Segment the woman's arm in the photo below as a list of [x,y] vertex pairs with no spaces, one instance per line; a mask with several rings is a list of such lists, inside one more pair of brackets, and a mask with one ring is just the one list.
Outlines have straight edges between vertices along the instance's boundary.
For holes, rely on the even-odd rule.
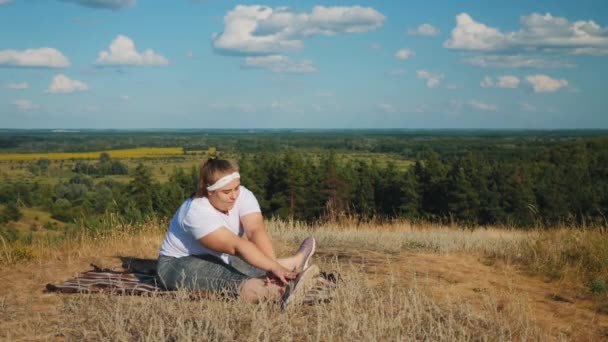
[[222,227],[198,240],[203,246],[211,250],[241,257],[246,262],[256,267],[272,273],[282,282],[286,284],[290,279],[294,279],[298,273],[291,272],[283,267],[274,259],[267,256],[253,243],[237,236],[226,228]]
[[276,261],[276,255],[271,242],[267,233],[265,229],[265,226],[262,214],[258,212],[254,212],[240,217],[240,219],[247,237],[250,241],[258,247],[258,249],[268,257]]

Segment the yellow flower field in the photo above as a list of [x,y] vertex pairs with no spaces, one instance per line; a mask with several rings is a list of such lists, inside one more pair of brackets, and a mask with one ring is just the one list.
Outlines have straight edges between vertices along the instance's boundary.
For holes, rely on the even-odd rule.
[[90,152],[60,153],[6,153],[0,154],[0,161],[22,161],[37,160],[43,158],[51,160],[87,159],[98,159],[100,154],[104,152],[108,153],[111,158],[119,159],[134,158],[159,157],[168,156],[182,155],[184,150],[180,147],[169,147],[165,148],[140,148],[117,150],[113,150]]

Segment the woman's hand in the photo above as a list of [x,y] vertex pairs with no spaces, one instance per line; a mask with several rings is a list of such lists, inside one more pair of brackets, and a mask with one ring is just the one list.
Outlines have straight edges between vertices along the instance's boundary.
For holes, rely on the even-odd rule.
[[255,244],[236,235],[226,228],[221,227],[198,240],[205,247],[215,251],[238,256],[248,263],[263,270],[268,270],[268,275],[278,280],[280,285],[286,285],[289,280],[296,278],[297,273],[289,271],[272,258],[265,255]]
[[290,280],[294,279],[297,277],[298,273],[294,272],[292,272],[283,267],[279,265],[277,267],[273,268],[269,271],[269,276],[272,276],[280,281],[283,285],[287,285],[289,281]]

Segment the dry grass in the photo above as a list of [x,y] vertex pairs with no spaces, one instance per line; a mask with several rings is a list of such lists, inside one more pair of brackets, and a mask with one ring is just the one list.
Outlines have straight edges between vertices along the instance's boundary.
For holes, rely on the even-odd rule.
[[466,304],[454,300],[438,303],[417,286],[405,287],[394,277],[379,287],[367,285],[364,278],[353,266],[340,270],[345,277],[344,285],[338,289],[335,298],[331,303],[281,312],[273,302],[253,305],[238,301],[227,301],[219,298],[205,301],[191,301],[185,296],[177,299],[98,296],[76,296],[67,298],[59,312],[66,318],[60,321],[56,334],[69,340],[89,339],[114,341],[119,340],[172,340],[185,341],[202,339],[213,341],[288,340],[334,340],[341,341],[364,340],[440,340],[447,341],[470,340],[490,340],[494,341],[518,339],[538,340],[543,336],[527,317],[520,317],[521,303],[515,303],[509,312],[499,312],[492,298],[486,298],[486,304],[479,312]]
[[355,245],[359,247],[392,252],[397,252],[403,250],[421,250],[439,253],[509,251],[504,254],[519,254],[518,248],[521,242],[534,238],[535,234],[519,230],[490,228],[474,230],[427,224],[414,225],[406,221],[389,223],[382,225],[367,223],[362,224],[353,222],[341,223],[329,223],[312,229],[298,223],[290,222],[273,221],[270,226],[271,230],[284,239],[289,239],[294,242],[302,239],[306,234],[314,233],[321,245],[337,246],[342,245]]
[[[59,245],[33,245],[36,256],[31,262],[2,267],[2,279],[5,289],[0,296],[0,338],[11,340],[51,339],[74,340],[177,340],[407,340],[477,341],[538,340],[591,340],[605,338],[608,331],[608,317],[594,311],[593,302],[564,291],[557,283],[549,283],[521,272],[510,263],[529,259],[528,248],[551,236],[544,233],[493,229],[464,230],[430,225],[413,226],[405,222],[383,225],[328,224],[313,228],[290,222],[270,221],[267,225],[279,254],[287,254],[295,248],[303,237],[314,233],[319,246],[315,262],[323,270],[338,271],[344,278],[330,303],[280,312],[275,302],[252,305],[236,300],[214,299],[191,301],[183,292],[177,299],[129,297],[102,295],[61,295],[40,293],[46,283],[63,281],[92,263],[119,269],[122,257],[155,259],[165,230],[164,225],[153,223],[137,229],[127,226],[118,226],[115,232],[94,237],[84,235]],[[551,300],[554,294],[573,299],[569,302]],[[487,261],[489,254],[495,262],[491,265]]]

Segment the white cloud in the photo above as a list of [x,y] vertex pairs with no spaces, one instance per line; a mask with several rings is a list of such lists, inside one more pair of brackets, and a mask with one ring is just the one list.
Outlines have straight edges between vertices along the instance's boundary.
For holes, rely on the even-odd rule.
[[8,4],[12,2],[12,0],[0,0],[0,6],[3,5],[4,5]]
[[462,13],[456,16],[457,25],[452,31],[449,39],[444,42],[443,46],[450,49],[484,50],[495,50],[507,47],[507,37],[506,37],[496,29],[487,26],[482,23],[476,22],[471,16],[466,13]]
[[303,45],[302,39],[316,35],[323,35],[330,36],[342,33],[356,33],[372,31],[382,26],[385,18],[381,13],[370,7],[353,6],[349,7],[333,7],[315,6],[310,13],[297,13],[286,7],[278,7],[274,9],[266,6],[255,5],[251,6],[237,5],[234,9],[227,13],[224,19],[224,29],[222,33],[213,35],[213,46],[219,52],[229,54],[277,54],[301,49]]
[[491,77],[487,76],[485,76],[480,83],[480,86],[483,88],[491,88],[495,86],[495,82],[494,81]]
[[412,50],[404,48],[402,48],[396,52],[394,56],[398,59],[405,60],[409,58],[414,56],[415,54]]
[[469,106],[475,109],[486,111],[495,111],[498,109],[496,105],[488,104],[473,100],[468,103]]
[[186,57],[190,59],[197,59],[198,57],[193,51],[189,51],[186,53]]
[[585,48],[575,48],[571,53],[574,55],[585,55],[600,56],[604,56],[608,55],[608,49],[606,48],[597,48],[587,47]]
[[568,85],[568,81],[564,79],[554,79],[546,75],[540,74],[535,75],[527,76],[526,81],[533,86],[534,92],[538,93],[545,92],[554,92]]
[[14,103],[18,110],[24,110],[22,111],[37,109],[39,106],[33,103],[32,101],[23,99],[18,99],[20,100],[16,100]]
[[286,111],[292,109],[293,109],[293,103],[289,102],[290,101],[278,100],[274,100],[269,106],[270,110]]
[[518,88],[520,81],[516,76],[508,75],[503,75],[505,76],[500,76],[495,80],[488,76],[485,76],[480,83],[480,86],[484,88]]
[[515,76],[510,75],[507,75],[503,76],[499,76],[497,82],[497,87],[502,88],[516,88],[519,86],[520,80]]
[[427,36],[435,36],[439,34],[440,30],[437,28],[427,23],[423,23],[416,29],[412,29],[408,30],[408,34],[410,35]]
[[131,98],[127,95],[122,95],[121,94],[120,99],[124,101],[127,101]]
[[122,35],[118,35],[111,43],[108,51],[101,51],[98,56],[96,63],[99,65],[108,66],[161,66],[168,65],[169,61],[164,56],[157,54],[152,49],[147,49],[141,53],[137,51],[134,42],[129,37]]
[[479,55],[481,56],[476,56],[465,59],[463,61],[469,64],[485,68],[489,67],[498,68],[571,68],[576,66],[570,62],[529,56],[515,55]]
[[13,50],[0,50],[0,65],[22,67],[35,67],[58,68],[66,68],[70,66],[70,62],[60,51],[53,48],[40,48],[36,49],[29,49],[21,51]]
[[244,66],[254,68],[269,70],[278,73],[312,73],[318,70],[313,66],[311,61],[307,60],[299,61],[291,61],[288,57],[280,55],[269,55],[271,56],[249,57],[245,58]]
[[536,106],[529,103],[523,102],[519,104],[522,111],[529,112],[537,112],[537,110],[538,110]]
[[379,109],[386,113],[395,113],[397,110],[393,105],[385,103],[382,103],[378,105]]
[[592,20],[571,22],[567,19],[562,17],[555,17],[548,13],[543,15],[535,13],[520,18],[521,29],[518,31],[503,33],[496,29],[476,21],[466,13],[461,13],[456,18],[456,27],[452,30],[450,38],[444,42],[443,46],[452,49],[487,51],[512,50],[516,49],[524,51],[531,50],[538,50],[548,52],[563,52],[574,54],[603,55],[608,54],[608,28],[602,28]]
[[421,105],[416,105],[412,111],[412,112],[417,113],[426,113],[430,111],[431,110],[428,105],[423,104],[419,104]]
[[62,74],[57,74],[53,79],[46,92],[53,93],[71,93],[77,91],[84,91],[89,89],[87,85],[81,81],[73,80]]
[[133,7],[136,5],[136,0],[62,0],[62,1],[75,3],[81,5],[88,7],[97,8],[102,8],[106,9],[119,10],[126,8]]
[[514,34],[514,41],[518,44],[542,48],[568,49],[572,52],[577,49],[582,49],[583,54],[585,49],[592,49],[608,51],[608,28],[602,28],[593,21],[580,21],[571,22],[567,19],[562,17],[555,17],[548,13],[543,15],[536,13],[526,16],[521,16],[520,21],[522,26],[522,30]]
[[28,88],[29,87],[28,83],[24,82],[20,82],[22,83],[10,83],[6,85],[6,88],[10,89],[19,90],[23,90]]
[[444,77],[444,75],[431,72],[424,70],[418,70],[416,73],[418,78],[426,80],[426,84],[428,88],[434,88],[438,87],[441,81]]

